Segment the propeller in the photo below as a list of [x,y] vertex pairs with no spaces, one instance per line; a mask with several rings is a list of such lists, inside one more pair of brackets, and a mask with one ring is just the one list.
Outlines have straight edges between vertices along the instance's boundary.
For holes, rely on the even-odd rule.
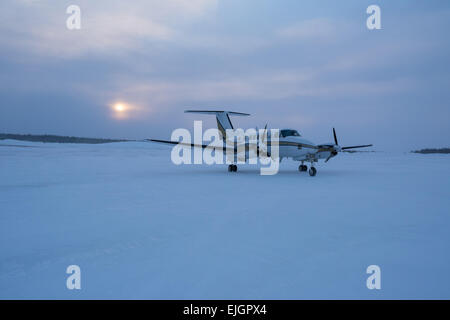
[[325,161],[326,162],[330,161],[328,160],[330,159],[336,155],[337,155],[337,152],[336,151],[332,151]]
[[262,141],[264,143],[265,143],[264,140],[266,136],[267,130],[267,125],[269,124],[266,123],[263,134]]
[[336,132],[334,126],[333,128],[333,133],[335,144],[335,145],[339,145],[338,142]]
[[371,144],[367,145],[351,146],[343,147],[340,149],[344,150],[349,149],[359,148],[368,147],[374,146]]
[[267,132],[267,128],[268,124],[266,122],[262,136],[261,144],[258,142],[260,142],[259,137],[260,139],[260,135],[258,127],[256,127],[257,139],[256,150],[258,155],[260,154],[260,150],[264,151],[267,155],[268,156],[270,157],[270,154],[267,149],[266,139],[268,138],[266,136]]
[[374,146],[371,144],[365,145],[349,146],[345,147],[341,147],[339,146],[335,128],[333,126],[333,133],[335,145],[333,146],[329,149],[330,153],[330,154],[325,161],[326,163],[330,159],[338,154],[338,152],[342,151],[343,152],[347,152],[344,150],[351,149],[369,147]]

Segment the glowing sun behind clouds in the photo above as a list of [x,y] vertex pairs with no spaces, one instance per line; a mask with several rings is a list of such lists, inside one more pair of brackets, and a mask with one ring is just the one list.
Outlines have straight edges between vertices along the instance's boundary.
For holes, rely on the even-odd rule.
[[111,104],[110,107],[112,113],[112,117],[119,120],[127,119],[133,115],[133,112],[136,108],[126,103],[122,102],[118,102]]
[[120,103],[118,103],[114,105],[114,110],[119,113],[125,112],[126,109],[124,105]]

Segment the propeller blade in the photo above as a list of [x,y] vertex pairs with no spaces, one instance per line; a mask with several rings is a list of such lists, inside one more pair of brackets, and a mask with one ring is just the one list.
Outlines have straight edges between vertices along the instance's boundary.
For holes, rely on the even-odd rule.
[[334,137],[335,145],[338,145],[338,142],[336,132],[334,127],[333,129],[333,133]]
[[267,128],[267,122],[264,129],[264,131],[262,139],[263,141],[261,142],[265,143],[264,140],[266,138]]
[[344,150],[348,149],[361,148],[374,146],[371,144],[369,145],[365,145],[353,146],[343,147],[340,149]]

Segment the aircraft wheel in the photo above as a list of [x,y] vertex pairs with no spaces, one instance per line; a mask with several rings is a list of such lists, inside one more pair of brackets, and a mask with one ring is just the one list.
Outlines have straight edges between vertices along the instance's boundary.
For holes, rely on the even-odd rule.
[[237,172],[237,165],[231,164],[228,166],[228,172]]
[[233,165],[233,172],[237,172],[237,165]]
[[309,169],[309,175],[311,176],[315,176],[317,172],[316,168],[312,167]]
[[300,165],[299,167],[299,171],[302,172],[307,171],[307,166],[305,165]]

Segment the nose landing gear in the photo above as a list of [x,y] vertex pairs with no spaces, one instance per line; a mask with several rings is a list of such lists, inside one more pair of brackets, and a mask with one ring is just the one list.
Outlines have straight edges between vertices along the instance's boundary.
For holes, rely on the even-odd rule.
[[228,172],[237,172],[237,165],[231,164],[228,166]]

